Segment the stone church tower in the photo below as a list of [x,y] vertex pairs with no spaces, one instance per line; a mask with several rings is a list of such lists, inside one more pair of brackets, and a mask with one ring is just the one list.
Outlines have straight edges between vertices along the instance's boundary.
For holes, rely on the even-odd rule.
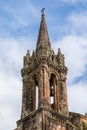
[[59,48],[57,53],[56,55],[51,47],[51,45],[46,25],[44,12],[42,12],[40,27],[37,42],[35,52],[34,50],[31,56],[29,51],[30,50],[28,50],[23,62],[24,64],[22,69],[21,72],[23,79],[22,102],[22,107],[21,118],[17,123],[17,128],[14,130],[82,130],[82,123],[81,118],[85,120],[86,120],[86,117],[75,113],[72,113],[68,111],[67,94],[66,82],[67,68],[65,65],[64,56]]

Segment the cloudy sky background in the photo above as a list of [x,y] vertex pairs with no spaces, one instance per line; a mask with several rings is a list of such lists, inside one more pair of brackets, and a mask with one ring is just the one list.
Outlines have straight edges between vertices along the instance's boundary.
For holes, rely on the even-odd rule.
[[31,0],[33,1],[25,0],[0,0],[0,130],[13,130],[16,126],[16,122],[19,118],[20,120],[21,108],[21,104],[22,84],[20,71],[22,67],[22,62],[23,56],[27,53],[25,52],[29,49],[32,54],[33,49],[35,49],[38,33],[41,16],[41,8],[45,7],[46,8],[45,13],[46,21],[50,38],[51,44],[55,51],[56,54],[57,52],[57,48],[61,48],[62,51],[65,55],[66,66],[68,67],[67,85],[68,95],[69,110],[75,112],[79,113],[84,114],[87,112],[87,0],[51,0],[45,1]]

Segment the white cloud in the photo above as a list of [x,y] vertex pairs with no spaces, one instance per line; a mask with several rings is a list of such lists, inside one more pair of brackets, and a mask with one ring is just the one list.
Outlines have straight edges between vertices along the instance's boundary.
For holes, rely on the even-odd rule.
[[[1,114],[0,119],[1,124],[0,125],[0,129],[6,130],[7,128],[7,130],[12,129],[15,127],[15,123],[19,116],[18,115],[20,114],[21,108],[21,103],[20,105],[21,99],[21,83],[19,78],[15,76],[10,76],[9,73],[0,73],[0,87],[1,85],[0,90],[0,116]],[[18,103],[19,101],[19,105]]]
[[70,15],[68,18],[68,25],[69,23],[68,28],[69,30],[70,28],[70,32],[73,33],[79,34],[82,35],[87,36],[87,11],[83,11],[81,12],[75,13],[77,12],[75,12],[71,14]]
[[16,122],[19,118],[20,119],[21,108],[21,104],[22,98],[21,100],[22,94],[22,80],[20,71],[22,67],[22,62],[23,57],[25,54],[27,49],[30,48],[28,49],[32,50],[32,46],[33,42],[29,39],[26,38],[26,40],[23,38],[16,40],[18,39],[10,38],[1,38],[0,41],[1,46],[0,53],[1,57],[0,58],[0,120],[1,124],[0,125],[0,129],[6,130],[13,129],[16,127]]
[[85,83],[81,81],[81,82],[78,83],[70,86],[69,88],[68,86],[68,96],[69,110],[75,112],[82,113],[80,114],[85,114],[86,111],[87,113],[87,82],[85,82]]
[[[37,20],[37,18],[38,18],[40,14],[37,8],[34,7],[36,6],[33,6],[29,1],[28,3],[26,1],[23,5],[21,4],[19,9],[19,4],[17,7],[17,5],[15,6],[11,5],[7,3],[8,4],[4,3],[3,8],[1,7],[3,11],[3,15],[0,16],[0,23],[4,25],[7,25],[5,26],[11,28],[9,29],[14,29],[26,27],[30,25],[34,20],[33,19]],[[5,13],[6,17],[3,17]]]
[[87,36],[86,38],[87,34],[87,11],[82,11],[84,12],[75,13],[75,12],[69,15],[67,19],[67,26],[66,24],[64,29],[65,33],[67,28],[67,34],[64,36],[63,36],[62,40],[56,41],[53,45],[54,48],[58,48],[56,46],[60,47],[61,48],[63,53],[65,54],[66,64],[67,65],[69,69],[68,74],[69,75],[68,79],[69,79],[68,81],[72,83],[73,83],[74,80],[78,77],[83,76],[86,70],[87,60],[86,61],[87,53]]
[[73,3],[78,3],[83,2],[81,3],[86,2],[87,2],[87,0],[60,0],[65,3],[75,4]]

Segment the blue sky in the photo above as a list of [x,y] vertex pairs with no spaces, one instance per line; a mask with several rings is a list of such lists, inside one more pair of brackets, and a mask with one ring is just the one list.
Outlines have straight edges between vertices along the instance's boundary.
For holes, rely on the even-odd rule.
[[41,17],[41,10],[44,6],[46,8],[45,13],[46,21],[50,38],[51,44],[55,51],[55,53],[57,53],[57,49],[61,47],[62,54],[63,52],[65,56],[66,66],[68,67],[67,84],[68,100],[69,106],[69,110],[75,112],[79,113],[84,114],[87,112],[87,0],[53,0],[55,1],[49,0],[43,1],[31,0],[33,1],[25,0],[0,0],[0,55],[0,130],[11,130],[15,128],[16,126],[16,121],[20,118],[21,108],[22,80],[20,71],[22,67],[23,57],[28,49],[29,49],[32,54],[32,52],[36,45],[39,28]]

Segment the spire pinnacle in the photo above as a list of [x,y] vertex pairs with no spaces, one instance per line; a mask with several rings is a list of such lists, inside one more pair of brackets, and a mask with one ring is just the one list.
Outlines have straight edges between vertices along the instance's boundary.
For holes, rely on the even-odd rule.
[[38,37],[36,48],[36,54],[39,55],[47,55],[51,49],[51,47],[48,33],[47,26],[46,25],[44,12],[45,8],[42,8],[41,12],[42,12],[41,20],[39,32]]

